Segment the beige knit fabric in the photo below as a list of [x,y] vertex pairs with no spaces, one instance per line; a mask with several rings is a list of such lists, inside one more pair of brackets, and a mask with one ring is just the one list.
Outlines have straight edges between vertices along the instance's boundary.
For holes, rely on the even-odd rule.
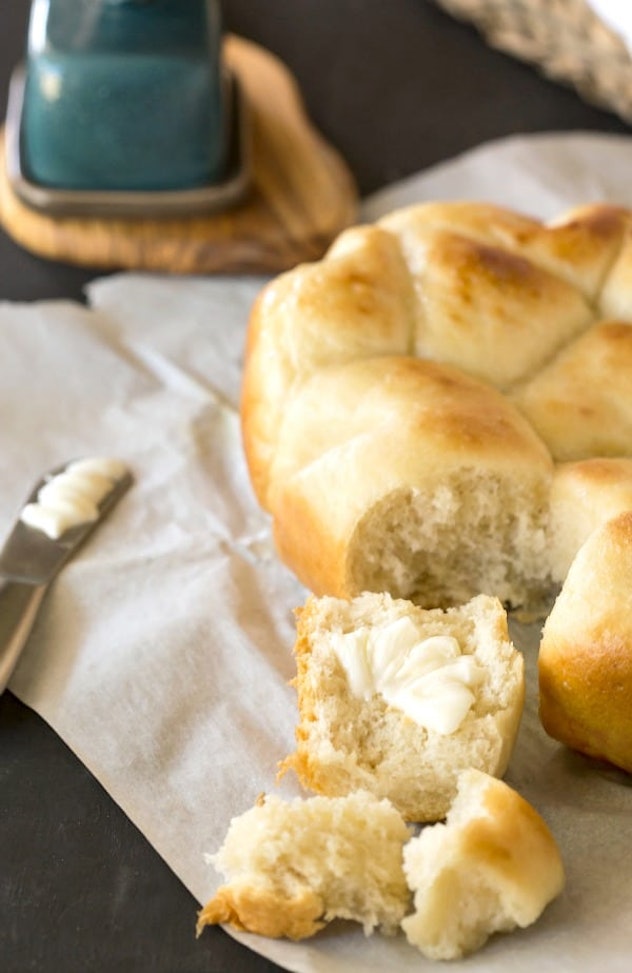
[[616,113],[627,122],[632,122],[632,58],[624,41],[604,23],[584,0],[435,0],[436,4],[456,18],[473,23],[481,32],[490,45],[518,58],[534,64],[548,77],[574,87],[585,100]]

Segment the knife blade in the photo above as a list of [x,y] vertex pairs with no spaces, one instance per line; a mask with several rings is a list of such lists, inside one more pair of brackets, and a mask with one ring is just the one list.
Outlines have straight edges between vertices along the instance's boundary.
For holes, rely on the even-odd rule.
[[44,488],[79,464],[92,461],[73,461],[50,471],[37,482],[29,494],[0,553],[0,693],[5,688],[31,631],[46,592],[61,569],[105,518],[133,483],[132,473],[121,467],[120,474],[110,480],[101,496],[95,502],[94,516],[61,530],[58,536],[51,536],[41,528],[26,523],[21,516],[27,505],[37,504]]

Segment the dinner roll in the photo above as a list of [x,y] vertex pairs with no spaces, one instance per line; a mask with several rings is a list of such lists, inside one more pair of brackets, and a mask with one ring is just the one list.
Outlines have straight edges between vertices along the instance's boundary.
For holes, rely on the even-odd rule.
[[297,390],[284,423],[274,463],[268,497],[274,517],[274,537],[281,557],[313,593],[352,597],[364,591],[387,591],[431,608],[465,601],[480,592],[491,593],[517,607],[537,602],[548,585],[547,541],[548,501],[553,465],[546,449],[519,413],[496,390],[448,366],[413,358],[385,356],[363,359],[317,372]]
[[585,460],[558,464],[554,474],[551,495],[550,553],[552,577],[560,584],[564,581],[575,556],[594,529],[618,514],[632,509],[632,458],[594,458]]
[[236,928],[271,937],[285,937],[296,940],[311,936],[334,918],[352,919],[362,924],[367,935],[377,927],[390,934],[396,930],[407,909],[410,897],[402,868],[402,848],[410,834],[400,814],[388,803],[363,792],[331,800],[320,797],[286,802],[273,795],[264,797],[256,806],[232,821],[221,849],[209,858],[227,880],[198,915],[197,934],[208,924],[229,923]]
[[495,776],[504,774],[517,734],[524,701],[524,661],[509,639],[506,615],[497,599],[482,595],[463,606],[447,610],[424,610],[385,594],[366,593],[352,600],[310,597],[298,613],[296,648],[299,721],[296,732],[297,750],[282,763],[282,772],[293,768],[305,788],[334,797],[361,788],[389,801],[411,822],[437,821],[445,816],[455,793],[458,773],[472,766]]
[[590,756],[608,761],[628,772],[632,771],[632,512],[627,511],[599,526],[591,533],[573,561],[561,591],[543,629],[538,661],[541,721],[548,734],[572,748]]
[[456,959],[479,948],[491,934],[528,926],[538,918],[548,903],[560,893],[564,884],[564,869],[557,845],[546,824],[530,804],[505,783],[475,770],[465,770],[459,778],[457,796],[445,823],[426,828],[404,847],[404,867],[408,883],[414,894],[414,912],[402,921],[402,927],[410,943],[434,960]]
[[632,456],[632,324],[620,321],[602,321],[592,327],[565,348],[529,382],[513,391],[511,398],[549,447],[556,459],[568,461],[597,456]]

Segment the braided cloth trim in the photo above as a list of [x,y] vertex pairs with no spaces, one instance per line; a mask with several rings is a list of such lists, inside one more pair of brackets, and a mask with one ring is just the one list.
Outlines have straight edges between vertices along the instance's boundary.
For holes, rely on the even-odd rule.
[[491,46],[522,60],[535,64],[546,76],[575,88],[586,101],[614,112],[627,122],[632,122],[632,57],[623,39],[605,24],[584,0],[433,0],[437,5],[456,18],[474,24]]

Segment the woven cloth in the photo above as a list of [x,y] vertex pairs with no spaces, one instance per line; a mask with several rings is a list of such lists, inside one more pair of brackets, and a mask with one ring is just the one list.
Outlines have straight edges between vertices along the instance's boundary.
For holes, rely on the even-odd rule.
[[436,4],[456,18],[473,23],[492,46],[525,61],[535,64],[546,76],[575,88],[585,100],[615,112],[628,123],[632,122],[632,57],[623,39],[606,25],[584,0],[435,0]]

